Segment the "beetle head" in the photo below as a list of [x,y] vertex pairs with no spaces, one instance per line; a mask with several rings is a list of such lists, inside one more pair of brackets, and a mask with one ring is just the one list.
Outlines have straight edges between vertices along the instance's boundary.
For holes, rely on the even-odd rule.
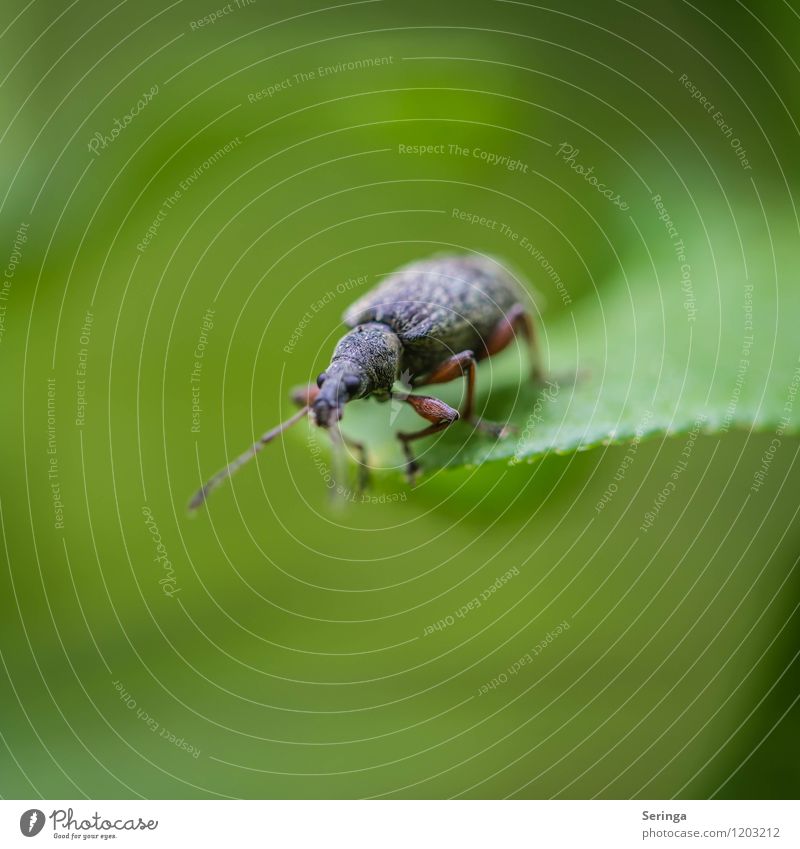
[[331,363],[318,379],[319,392],[311,407],[311,416],[316,424],[323,427],[334,425],[341,419],[344,406],[348,401],[367,397],[377,392],[388,392],[397,378],[401,352],[401,343],[396,334],[386,325],[376,322],[369,322],[357,326],[340,339],[334,351]]
[[368,381],[356,363],[338,360],[332,363],[325,372],[319,375],[317,382],[319,392],[311,407],[311,415],[316,425],[326,428],[337,423],[342,417],[344,405],[349,401],[362,397],[367,393]]

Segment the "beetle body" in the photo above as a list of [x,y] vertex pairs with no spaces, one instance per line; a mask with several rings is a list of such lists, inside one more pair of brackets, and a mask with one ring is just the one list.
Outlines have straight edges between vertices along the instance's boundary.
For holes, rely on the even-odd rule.
[[[268,433],[200,490],[189,506],[196,507],[204,501],[208,492],[259,451],[264,445],[308,412],[317,426],[328,429],[335,441],[342,440],[361,454],[362,470],[366,468],[366,447],[343,437],[337,426],[347,402],[372,396],[383,401],[394,398],[408,404],[430,424],[418,432],[397,434],[406,456],[408,476],[412,483],[419,469],[409,446],[414,440],[440,431],[461,418],[498,437],[508,429],[476,417],[473,412],[476,363],[504,349],[519,332],[531,345],[534,379],[541,379],[534,324],[524,304],[525,291],[499,262],[482,255],[436,257],[404,266],[350,306],[342,318],[351,330],[337,342],[330,364],[314,384],[294,392],[292,398],[302,406],[299,413]],[[463,376],[467,381],[466,402],[460,412],[432,397],[393,390],[402,375],[408,388],[447,382]]]
[[[521,301],[523,294],[513,277],[496,261],[482,256],[448,256],[412,263],[400,269],[349,307],[343,315],[344,323],[354,329],[340,340],[333,354],[331,365],[321,376],[320,395],[311,407],[316,423],[326,427],[331,409],[341,411],[344,402],[372,395],[384,400],[390,396],[393,385],[403,373],[416,385],[422,385],[425,377],[454,355],[471,350],[479,360],[488,355],[487,347],[497,326]],[[360,387],[349,396],[344,381],[355,387],[358,378]]]
[[483,354],[493,331],[501,320],[524,296],[513,277],[497,262],[482,256],[436,258],[411,264],[399,270],[348,308],[342,318],[351,328],[367,322],[381,322],[396,332],[402,347],[401,370],[416,376],[426,374],[452,355],[468,349]]

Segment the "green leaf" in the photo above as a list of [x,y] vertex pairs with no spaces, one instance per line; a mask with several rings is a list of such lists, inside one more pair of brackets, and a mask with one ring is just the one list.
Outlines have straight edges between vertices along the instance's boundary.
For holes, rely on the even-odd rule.
[[[480,365],[478,379],[478,407],[486,418],[513,423],[517,431],[499,441],[462,425],[414,444],[424,472],[444,467],[473,466],[490,461],[531,462],[551,452],[562,454],[664,434],[724,433],[734,428],[774,431],[779,435],[799,433],[794,401],[800,379],[798,239],[790,221],[776,225],[760,217],[756,187],[731,210],[719,203],[671,202],[669,217],[681,230],[670,232],[654,204],[631,214],[631,228],[638,232],[637,245],[622,256],[616,275],[569,309],[544,310],[540,323],[541,344],[550,377],[547,386],[534,386],[525,378],[527,351],[515,347]],[[389,410],[390,405],[362,404],[347,410],[347,430],[368,442],[372,464],[379,468],[401,468],[402,458],[392,430],[414,430],[425,425],[408,411]],[[461,382],[433,389],[435,394],[456,405],[464,392]]]

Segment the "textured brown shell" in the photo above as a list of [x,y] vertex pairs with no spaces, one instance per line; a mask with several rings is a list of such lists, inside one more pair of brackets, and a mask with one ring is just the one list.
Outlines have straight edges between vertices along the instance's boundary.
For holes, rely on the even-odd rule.
[[404,348],[402,368],[414,375],[426,372],[451,355],[470,349],[480,356],[485,349],[486,342],[505,314],[517,303],[526,304],[528,297],[507,271],[496,261],[481,255],[438,257],[409,264],[391,275],[381,284],[351,305],[344,314],[343,320],[350,327],[373,321],[388,325],[398,336]]

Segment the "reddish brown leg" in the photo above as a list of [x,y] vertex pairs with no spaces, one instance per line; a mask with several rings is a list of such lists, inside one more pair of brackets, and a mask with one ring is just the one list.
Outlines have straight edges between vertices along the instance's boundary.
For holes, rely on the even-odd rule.
[[300,386],[292,389],[290,395],[292,402],[299,406],[311,406],[319,393],[319,389],[315,383],[311,383],[306,386]]
[[506,348],[517,334],[521,334],[526,340],[529,346],[531,357],[531,379],[536,382],[543,382],[544,374],[541,365],[541,359],[535,325],[530,314],[525,311],[523,305],[517,303],[500,321],[487,341],[485,356],[490,357]]
[[429,426],[419,431],[411,433],[398,433],[397,436],[401,443],[406,460],[406,474],[410,484],[414,484],[419,468],[409,443],[418,439],[440,432],[459,419],[459,412],[440,400],[429,396],[409,395],[394,392],[393,398],[407,403],[422,417],[431,422]]
[[508,429],[506,425],[498,424],[484,420],[474,415],[474,398],[477,360],[473,352],[468,350],[451,357],[429,374],[413,384],[416,385],[429,385],[449,382],[462,376],[466,378],[467,388],[464,406],[460,414],[463,419],[468,421],[476,427],[498,437],[505,435]]

